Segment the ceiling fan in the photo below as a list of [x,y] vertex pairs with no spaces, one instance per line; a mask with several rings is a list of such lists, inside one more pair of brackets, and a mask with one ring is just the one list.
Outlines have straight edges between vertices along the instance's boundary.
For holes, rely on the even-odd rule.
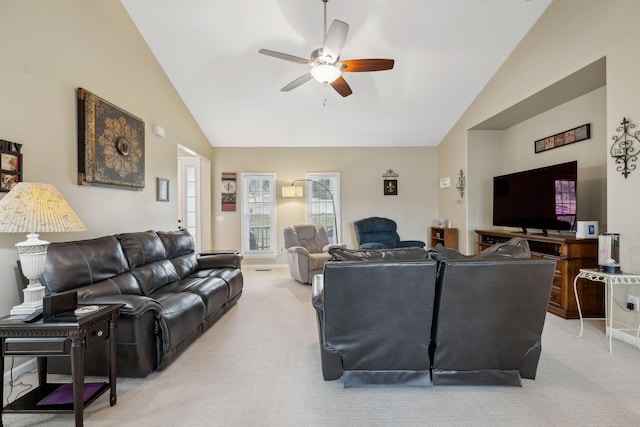
[[349,25],[339,20],[334,20],[327,32],[327,19],[326,8],[328,0],[321,0],[324,4],[324,45],[312,52],[309,59],[260,48],[259,53],[280,59],[311,66],[310,71],[294,80],[280,90],[286,92],[298,87],[312,79],[324,84],[329,84],[343,97],[351,95],[352,91],[345,79],[341,76],[342,72],[361,72],[391,70],[394,65],[394,59],[368,59],[340,60],[340,54],[348,33]]

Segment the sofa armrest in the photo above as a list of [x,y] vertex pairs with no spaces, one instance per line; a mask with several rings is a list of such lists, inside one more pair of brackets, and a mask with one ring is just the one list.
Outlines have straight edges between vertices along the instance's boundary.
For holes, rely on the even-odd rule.
[[323,247],[323,252],[329,252],[330,249],[335,248],[346,249],[346,244],[328,244]]
[[232,268],[241,269],[241,263],[243,258],[242,254],[237,253],[219,254],[208,254],[205,253],[197,255],[197,259],[200,269],[228,268]]
[[403,248],[410,247],[415,247],[424,248],[425,246],[425,242],[416,240],[404,240],[398,242],[398,246],[396,247],[405,247]]
[[96,297],[93,297],[81,300],[82,304],[125,304],[120,310],[121,315],[137,317],[150,310],[158,312],[162,311],[162,305],[150,297],[138,295],[125,295],[120,294],[116,295],[108,295]]
[[324,284],[323,275],[319,274],[313,276],[312,283],[312,304],[318,312],[322,312],[324,308]]
[[309,256],[309,251],[305,248],[301,246],[293,246],[288,248],[287,247],[287,252],[290,253],[295,253]]

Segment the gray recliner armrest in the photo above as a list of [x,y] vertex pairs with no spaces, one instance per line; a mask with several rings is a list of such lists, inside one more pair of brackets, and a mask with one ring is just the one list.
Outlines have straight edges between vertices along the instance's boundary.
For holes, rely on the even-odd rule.
[[287,248],[287,252],[292,253],[296,253],[305,255],[309,255],[309,251],[305,248],[301,246],[295,246]]

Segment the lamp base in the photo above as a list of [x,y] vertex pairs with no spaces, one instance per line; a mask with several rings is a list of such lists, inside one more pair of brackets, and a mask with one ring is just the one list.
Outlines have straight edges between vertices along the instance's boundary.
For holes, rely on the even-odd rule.
[[43,305],[43,298],[45,294],[45,287],[41,285],[31,285],[23,290],[24,294],[24,302],[21,304],[13,307],[10,311],[10,315],[25,315],[30,314],[39,309],[42,309]]

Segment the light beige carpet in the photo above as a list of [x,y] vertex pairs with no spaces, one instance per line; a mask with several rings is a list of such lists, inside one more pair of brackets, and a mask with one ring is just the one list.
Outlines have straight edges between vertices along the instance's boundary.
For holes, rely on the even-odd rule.
[[[329,382],[323,381],[320,366],[315,315],[310,302],[310,287],[293,281],[286,270],[258,271],[246,268],[244,293],[237,305],[210,329],[166,370],[141,379],[118,379],[118,405],[110,407],[106,393],[85,411],[85,426],[417,426],[640,426],[640,349],[614,339],[614,353],[610,355],[602,321],[589,321],[583,338],[575,338],[580,327],[577,320],[565,320],[548,313],[542,342],[543,350],[536,381],[523,380],[523,388],[487,387],[461,387],[344,389],[341,380]],[[73,426],[73,415],[7,414],[4,418],[4,426]],[[35,381],[32,374],[26,381]]]

